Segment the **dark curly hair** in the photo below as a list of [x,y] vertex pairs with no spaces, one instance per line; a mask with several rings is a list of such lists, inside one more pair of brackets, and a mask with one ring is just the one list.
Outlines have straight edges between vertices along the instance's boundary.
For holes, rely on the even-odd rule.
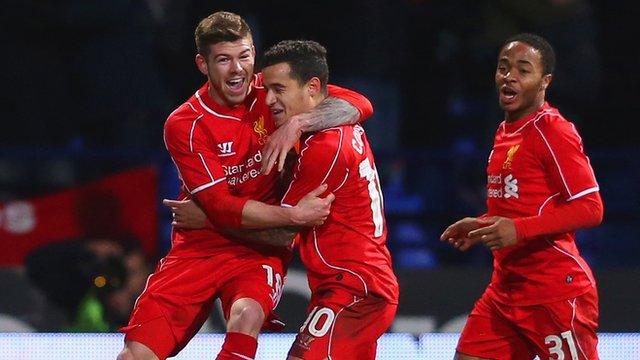
[[297,80],[300,84],[304,84],[313,77],[319,77],[323,90],[326,90],[326,86],[328,82],[329,73],[326,56],[327,52],[325,48],[317,42],[308,40],[286,40],[278,43],[267,50],[264,55],[262,61],[262,68],[281,63],[288,63],[291,68],[291,76]]

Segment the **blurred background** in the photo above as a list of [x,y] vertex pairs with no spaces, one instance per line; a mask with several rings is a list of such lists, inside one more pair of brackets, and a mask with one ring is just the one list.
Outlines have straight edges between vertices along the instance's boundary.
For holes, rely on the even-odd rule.
[[[603,225],[578,233],[580,251],[595,270],[601,296],[601,332],[640,332],[640,296],[637,286],[640,276],[640,140],[634,130],[640,103],[640,54],[633,28],[640,6],[628,1],[546,0],[449,0],[264,1],[140,0],[3,1],[0,37],[6,54],[1,56],[0,217],[0,331],[109,332],[126,323],[131,307],[156,263],[169,249],[170,213],[160,205],[162,198],[175,198],[180,183],[162,143],[162,126],[167,116],[205,81],[194,65],[193,31],[200,19],[217,10],[235,11],[251,24],[258,55],[281,39],[313,39],[328,48],[332,83],[356,89],[372,99],[376,113],[364,126],[375,150],[385,198],[390,247],[401,284],[401,303],[392,331],[414,333],[459,331],[467,313],[486,285],[491,271],[491,253],[481,246],[462,254],[437,240],[444,228],[459,217],[485,212],[485,165],[496,127],[502,119],[492,81],[498,49],[507,37],[526,30],[546,37],[556,49],[558,65],[547,99],[578,127],[599,182],[606,209]],[[303,321],[308,292],[302,268],[294,264],[280,308],[290,333]],[[218,312],[214,312],[202,332],[225,331]]]

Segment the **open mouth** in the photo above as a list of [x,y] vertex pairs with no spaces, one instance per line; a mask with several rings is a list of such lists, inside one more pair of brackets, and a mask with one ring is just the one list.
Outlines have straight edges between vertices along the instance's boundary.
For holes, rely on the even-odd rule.
[[245,81],[245,78],[234,78],[229,80],[225,82],[229,89],[233,92],[242,92]]
[[272,108],[271,111],[272,115],[277,116],[281,115],[284,111],[283,109],[276,108]]
[[514,102],[518,94],[517,91],[512,88],[506,86],[502,86],[500,90],[500,101],[504,103],[510,103]]

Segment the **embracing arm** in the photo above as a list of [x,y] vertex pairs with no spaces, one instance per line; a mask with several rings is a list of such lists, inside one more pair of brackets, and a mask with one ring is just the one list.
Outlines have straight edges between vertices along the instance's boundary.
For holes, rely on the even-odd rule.
[[302,116],[293,118],[298,121],[299,133],[312,132],[324,129],[347,124],[354,124],[358,122],[360,118],[360,112],[355,107],[345,100],[333,97],[327,97],[323,102]]
[[371,102],[361,94],[338,86],[328,85],[329,95],[324,101],[310,111],[292,117],[271,135],[263,150],[262,173],[269,174],[274,165],[278,164],[278,171],[282,171],[287,153],[296,144],[303,132],[311,132],[338,126],[362,122],[373,114],[373,108]]
[[301,229],[300,227],[282,227],[284,228],[279,228],[260,230],[226,230],[225,233],[226,233],[249,242],[277,246],[288,246],[292,243],[295,236]]
[[197,195],[196,201],[190,200],[177,201],[164,199],[163,203],[173,211],[173,225],[180,228],[189,229],[199,229],[209,227],[215,228],[222,232],[250,242],[279,246],[288,246],[302,227],[322,224],[328,215],[330,204],[334,197],[331,193],[323,199],[318,196],[327,189],[325,184],[310,192],[293,207],[284,207],[274,206],[251,200],[245,200],[221,194],[214,195],[212,191]]
[[[179,228],[187,229],[215,228],[208,219],[206,214],[196,202],[191,200],[170,200],[166,199],[162,202],[173,211],[173,218],[172,225]],[[279,228],[259,230],[255,229],[244,229],[222,228],[221,231],[240,239],[255,243],[279,246],[286,246],[290,245],[297,232],[302,228],[290,227]]]
[[261,229],[291,226],[311,226],[323,223],[329,213],[330,205],[335,197],[331,194],[323,198],[318,197],[327,189],[326,185],[322,185],[308,193],[295,207],[285,207],[270,205],[257,201],[232,196],[223,186],[215,186],[195,194],[197,201],[209,220],[219,229]]

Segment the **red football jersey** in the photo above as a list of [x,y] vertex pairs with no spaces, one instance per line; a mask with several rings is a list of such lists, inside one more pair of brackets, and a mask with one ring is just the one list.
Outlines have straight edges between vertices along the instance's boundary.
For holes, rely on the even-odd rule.
[[303,233],[299,246],[301,258],[307,270],[310,289],[315,292],[335,286],[346,288],[359,295],[376,294],[395,304],[398,300],[398,284],[392,269],[391,257],[386,245],[387,229],[383,211],[383,199],[373,155],[361,125],[336,127],[318,132],[306,138],[299,157],[293,180],[283,198],[283,206],[293,206],[310,191],[324,183],[328,185],[327,193],[332,192],[336,197],[326,222]]
[[[497,131],[487,167],[487,197],[488,215],[515,218],[539,215],[562,204],[599,190],[589,159],[584,153],[582,141],[573,124],[564,119],[558,110],[545,103],[536,113],[511,123],[502,122]],[[494,251],[494,273],[487,291],[498,301],[514,305],[528,305],[552,302],[577,296],[595,286],[595,281],[588,265],[580,255],[576,246],[574,233],[565,233],[549,236],[543,236],[523,241],[515,246]]]
[[[230,193],[235,196],[241,196],[276,205],[278,199],[275,191],[278,178],[277,171],[265,176],[260,173],[262,157],[261,149],[269,134],[276,128],[265,101],[266,93],[255,84],[261,80],[257,75],[244,104],[231,108],[219,104],[210,98],[207,92],[208,83],[202,86],[191,98],[172,113],[166,122],[164,135],[167,148],[177,168],[183,184],[179,198],[184,199],[212,186],[228,186]],[[174,228],[172,239],[171,255],[190,256],[203,256],[229,247],[239,251],[248,247],[263,248],[252,244],[241,244],[212,229],[187,230]]]
[[[261,74],[256,74],[244,103],[232,108],[218,104],[208,96],[208,83],[204,84],[196,93],[170,115],[165,123],[164,136],[166,146],[177,168],[183,184],[180,192],[179,199],[189,198],[198,192],[213,186],[227,186],[231,195],[249,198],[271,204],[277,204],[279,199],[277,195],[278,171],[273,171],[268,175],[262,175],[260,171],[262,159],[261,149],[268,137],[275,129],[275,124],[265,100],[266,95]],[[243,250],[253,253],[256,249],[269,252],[279,252],[283,249],[235,241],[213,229],[186,230],[174,228],[172,235],[172,247],[170,256],[205,256],[221,250],[232,249],[240,255]],[[371,115],[372,111],[371,105],[366,98],[347,89],[329,85],[329,94],[348,101],[361,112],[361,121]]]

